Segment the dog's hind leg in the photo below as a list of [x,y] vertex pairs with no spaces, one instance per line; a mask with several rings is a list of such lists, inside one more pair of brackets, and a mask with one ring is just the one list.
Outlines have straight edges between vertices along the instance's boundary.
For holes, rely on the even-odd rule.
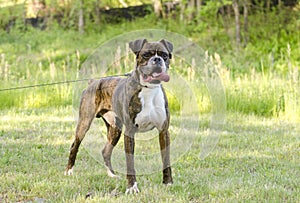
[[[108,140],[102,151],[102,155],[104,160],[107,171],[108,176],[113,177],[118,177],[116,176],[111,164],[111,157],[113,149],[117,144],[119,140],[121,135],[122,129],[116,125],[115,124],[116,121],[114,120],[116,119],[113,112],[109,112],[108,114],[103,116],[103,120],[104,120],[107,127],[107,138]],[[113,118],[113,119],[111,118],[112,116]]]
[[92,122],[95,117],[96,108],[95,107],[95,102],[92,102],[94,98],[89,96],[89,94],[85,90],[82,95],[79,112],[79,119],[77,124],[75,137],[74,141],[71,146],[68,163],[66,168],[65,175],[72,175],[73,173],[73,166],[74,166],[79,147],[81,143],[84,138],[86,133],[89,129]]

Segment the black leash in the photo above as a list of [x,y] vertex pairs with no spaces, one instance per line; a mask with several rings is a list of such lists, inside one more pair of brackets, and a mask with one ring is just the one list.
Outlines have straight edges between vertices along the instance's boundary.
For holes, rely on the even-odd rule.
[[[36,87],[40,87],[56,85],[61,84],[66,84],[78,82],[91,80],[91,78],[86,78],[82,79],[74,80],[62,81],[50,83],[45,83],[32,85],[24,86],[15,87],[0,89],[0,92],[5,91],[10,91],[24,89],[32,88]],[[96,79],[101,79],[111,77],[118,77],[125,76],[127,77],[131,75],[131,73],[127,73],[119,75],[107,76],[98,78]]]

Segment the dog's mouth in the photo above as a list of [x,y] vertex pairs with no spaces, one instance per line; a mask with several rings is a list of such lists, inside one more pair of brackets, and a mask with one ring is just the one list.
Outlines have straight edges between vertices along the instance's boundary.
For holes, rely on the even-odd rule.
[[160,83],[161,81],[168,82],[170,79],[169,75],[165,72],[160,72],[162,73],[153,72],[155,73],[147,74],[149,75],[142,73],[144,83],[145,82],[153,83],[157,84],[155,83]]

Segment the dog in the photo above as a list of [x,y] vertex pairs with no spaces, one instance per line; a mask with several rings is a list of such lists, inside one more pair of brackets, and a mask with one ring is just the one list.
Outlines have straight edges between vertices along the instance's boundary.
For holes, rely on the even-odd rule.
[[73,174],[73,168],[78,150],[80,145],[94,118],[102,118],[106,124],[107,130],[107,142],[102,150],[102,154],[108,175],[112,178],[116,176],[111,164],[111,157],[113,149],[117,144],[121,136],[123,126],[125,126],[124,135],[124,141],[126,164],[126,173],[127,183],[126,194],[136,193],[140,192],[137,186],[136,175],[134,164],[134,152],[135,142],[134,137],[136,132],[146,132],[156,128],[159,133],[159,139],[163,168],[163,183],[168,185],[173,183],[170,161],[170,136],[169,132],[170,114],[166,94],[161,82],[168,82],[170,78],[167,72],[169,68],[170,60],[172,56],[173,47],[172,43],[164,39],[156,42],[148,42],[147,39],[139,39],[129,43],[129,47],[136,56],[136,68],[126,77],[109,77],[91,81],[87,88],[82,93],[79,111],[79,118],[76,129],[75,139],[71,146],[68,163],[64,174],[69,175]]

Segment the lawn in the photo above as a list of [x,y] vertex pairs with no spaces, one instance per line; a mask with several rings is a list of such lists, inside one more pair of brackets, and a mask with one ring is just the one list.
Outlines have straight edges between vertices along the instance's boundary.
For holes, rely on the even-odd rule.
[[[75,125],[72,107],[46,108],[27,110],[13,109],[0,111],[0,170],[0,202],[82,202],[86,200],[90,202],[298,202],[300,198],[299,176],[300,142],[299,137],[300,129],[299,124],[273,118],[267,118],[228,112],[226,124],[218,132],[218,143],[212,152],[204,159],[200,158],[200,154],[204,147],[203,140],[207,136],[209,115],[200,115],[200,127],[198,132],[191,132],[196,134],[190,149],[180,155],[173,165],[174,185],[166,187],[161,183],[162,175],[159,171],[138,176],[138,182],[141,192],[137,195],[125,195],[126,179],[124,174],[119,173],[120,179],[109,178],[102,163],[93,158],[88,151],[87,145],[83,145],[80,149],[75,168],[75,176],[63,176],[68,156],[69,148],[73,140]],[[178,116],[174,115],[172,131],[176,134],[176,120]],[[149,163],[159,167],[161,163]],[[103,135],[99,129],[99,138]],[[145,141],[144,148],[149,147]],[[99,145],[99,157],[101,147]],[[125,157],[118,157],[120,160]]]

